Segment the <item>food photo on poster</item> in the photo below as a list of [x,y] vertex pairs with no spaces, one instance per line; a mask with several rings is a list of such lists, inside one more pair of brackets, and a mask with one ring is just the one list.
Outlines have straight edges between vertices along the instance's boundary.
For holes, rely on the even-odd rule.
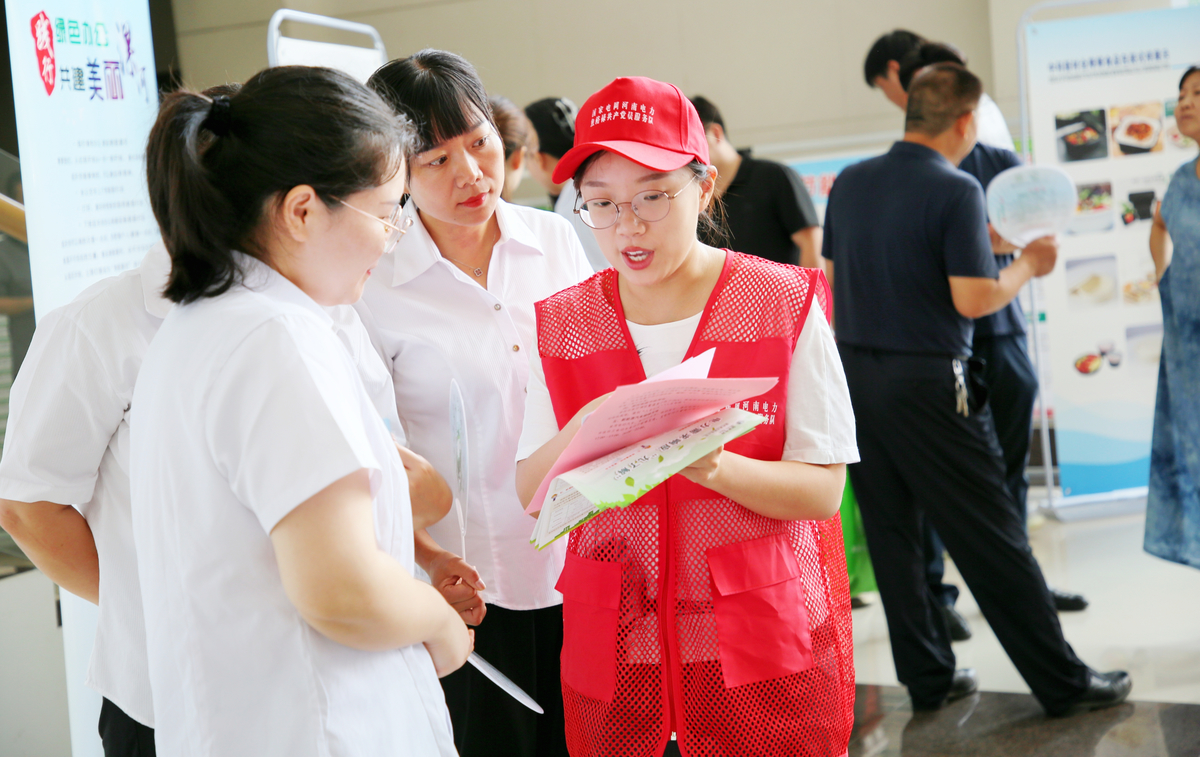
[[1110,142],[1111,156],[1115,158],[1163,151],[1163,117],[1164,107],[1162,101],[1156,101],[1124,106],[1112,107],[1109,112],[1109,122],[1112,134]]
[[1125,332],[1126,348],[1130,357],[1130,365],[1131,369],[1147,374],[1157,375],[1162,350],[1163,334],[1163,328],[1161,323],[1128,326]]
[[1077,201],[1076,212],[1067,228],[1067,233],[1077,235],[1107,231],[1113,228],[1113,190],[1111,181],[1076,185]]
[[1115,255],[1100,256],[1066,261],[1065,266],[1070,308],[1074,310],[1086,310],[1115,305],[1117,301],[1117,259]]
[[1058,114],[1055,117],[1055,136],[1060,161],[1067,162],[1101,159],[1108,156],[1108,144],[1105,111],[1101,109]]

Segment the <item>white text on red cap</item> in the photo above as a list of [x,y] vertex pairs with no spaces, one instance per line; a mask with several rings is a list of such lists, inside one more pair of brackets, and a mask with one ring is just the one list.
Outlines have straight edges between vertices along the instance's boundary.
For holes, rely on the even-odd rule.
[[591,115],[590,127],[604,122],[619,119],[646,123],[652,125],[655,112],[654,107],[645,104],[631,103],[626,101],[612,103],[594,108]]

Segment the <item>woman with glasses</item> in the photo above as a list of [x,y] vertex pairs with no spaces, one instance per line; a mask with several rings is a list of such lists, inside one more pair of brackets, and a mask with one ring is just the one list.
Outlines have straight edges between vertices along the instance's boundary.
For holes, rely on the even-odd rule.
[[[480,654],[538,700],[547,713],[540,717],[504,695],[471,667],[442,680],[454,726],[456,743],[462,755],[565,755],[557,654],[561,646],[561,598],[554,588],[566,552],[562,547],[537,553],[530,545],[531,521],[520,513],[514,484],[516,452],[524,408],[534,330],[533,303],[592,274],[571,225],[555,214],[503,202],[504,146],[496,128],[482,83],[470,63],[451,53],[429,49],[384,65],[368,83],[417,126],[417,141],[408,154],[408,193],[402,222],[413,224],[393,253],[385,257],[369,281],[359,310],[393,376],[397,408],[409,445],[433,464],[456,490],[455,512],[417,537],[417,561],[469,625],[478,625],[477,647]],[[458,475],[449,406],[452,382],[459,388],[465,419],[466,468]]]
[[672,85],[638,77],[618,78],[588,99],[578,116],[575,146],[556,167],[555,180],[573,179],[580,195],[577,207],[613,268],[537,304],[537,348],[518,457],[517,488],[525,504],[586,417],[617,386],[636,383],[713,348],[712,377],[779,377],[775,388],[743,405],[767,418],[756,430],[701,459],[627,507],[606,511],[572,532],[559,588],[564,597],[563,693],[571,755],[844,755],[852,726],[853,673],[847,580],[838,519],[846,463],[857,462],[854,419],[828,321],[829,293],[823,274],[704,245],[697,238],[697,225],[706,222],[716,180],[701,122],[692,104]]
[[147,176],[152,207],[172,263],[163,294],[173,305],[146,352],[133,394],[129,446],[133,533],[141,582],[157,748],[163,754],[281,755],[455,754],[439,678],[464,664],[473,634],[438,592],[414,577],[413,521],[402,458],[326,308],[353,304],[383,254],[401,235],[393,214],[404,191],[404,152],[412,131],[377,95],[342,73],[323,68],[279,67],[261,71],[230,97],[177,92],[165,99],[147,145]]

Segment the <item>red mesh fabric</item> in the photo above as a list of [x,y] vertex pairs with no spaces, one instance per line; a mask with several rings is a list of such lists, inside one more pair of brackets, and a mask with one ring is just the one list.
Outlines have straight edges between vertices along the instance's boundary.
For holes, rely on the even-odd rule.
[[609,268],[572,287],[557,293],[538,304],[538,345],[540,354],[544,357],[573,360],[598,352],[626,349],[627,343],[625,333],[613,307],[617,282],[616,270]]
[[[619,608],[615,612],[615,684],[601,696],[594,681],[563,681],[568,745],[573,756],[639,757],[660,754],[673,730],[685,755],[844,755],[853,718],[853,661],[848,588],[839,520],[786,522],[767,518],[676,476],[627,508],[607,512],[572,533],[568,551],[587,560],[621,564]],[[727,446],[730,451],[760,459],[780,459],[785,438],[786,387],[791,355],[814,296],[828,315],[829,289],[822,274],[730,252],[724,272],[707,306],[689,356],[717,347],[711,376],[779,376],[781,384],[746,407],[772,416],[772,422]],[[798,577],[765,580],[776,590],[782,585],[806,611],[811,660],[784,673],[759,672],[752,682],[730,686],[721,647],[738,641],[719,638],[709,548],[782,539],[799,567]],[[560,425],[595,396],[644,377],[616,292],[616,274],[610,270],[538,304],[539,347]],[[756,630],[749,646],[775,641],[786,646],[792,637],[777,623]],[[594,587],[563,586],[565,608],[596,602]],[[571,643],[575,631],[568,622],[563,657],[602,651]]]
[[[675,504],[672,510],[676,564],[677,628],[682,666],[683,723],[676,726],[682,751],[688,755],[803,755],[807,757],[839,756],[845,753],[853,723],[854,679],[849,593],[839,517],[824,521],[779,521],[760,516],[723,497]],[[711,546],[754,539],[773,533],[784,533],[800,564],[813,656],[813,667],[782,677],[726,688],[718,655],[719,648],[711,601],[712,580],[704,554]],[[689,609],[687,597],[708,597]]]
[[793,344],[808,310],[811,294],[815,291],[823,312],[828,315],[828,284],[823,274],[815,269],[800,269],[744,255],[737,255],[731,259],[727,284],[720,292],[708,318],[701,338],[708,342],[751,342],[766,338],[788,337]]

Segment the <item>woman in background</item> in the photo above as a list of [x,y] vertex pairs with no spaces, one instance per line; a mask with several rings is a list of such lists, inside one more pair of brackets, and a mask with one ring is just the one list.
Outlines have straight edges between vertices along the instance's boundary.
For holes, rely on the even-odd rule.
[[502,96],[494,95],[488,98],[494,120],[503,143],[505,179],[500,198],[509,203],[525,175],[525,164],[530,154],[536,153],[536,135],[526,115],[508,99]]
[[[1184,163],[1174,175],[1154,219],[1149,243],[1158,276],[1163,318],[1163,341],[1159,371],[1144,549],[1152,554],[1200,569],[1200,158]],[[1190,67],[1182,77],[1175,117],[1179,133],[1200,143],[1200,67]]]

